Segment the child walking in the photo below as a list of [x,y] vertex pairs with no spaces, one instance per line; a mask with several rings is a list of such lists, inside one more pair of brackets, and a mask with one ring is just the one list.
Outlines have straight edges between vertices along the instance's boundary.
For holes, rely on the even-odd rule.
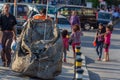
[[111,37],[112,32],[111,25],[107,25],[109,26],[106,26],[106,32],[104,36],[104,57],[103,61],[109,61],[109,49],[110,45]]
[[81,42],[81,39],[80,39],[83,34],[81,31],[80,26],[78,25],[74,25],[73,28],[73,30],[71,34],[70,38],[72,41],[72,46],[74,54],[73,56],[75,59],[75,48],[76,46],[80,46]]
[[63,30],[62,33],[62,37],[64,48],[63,46],[64,58],[64,62],[66,62],[66,59],[67,51],[69,47],[68,40],[69,40],[68,35],[68,31],[67,30]]

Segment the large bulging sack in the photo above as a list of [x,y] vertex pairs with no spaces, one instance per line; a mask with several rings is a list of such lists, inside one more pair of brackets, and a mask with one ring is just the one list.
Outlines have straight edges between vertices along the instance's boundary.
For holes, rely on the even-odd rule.
[[61,73],[62,67],[62,60],[63,46],[62,41],[60,37],[60,33],[59,31],[53,22],[49,20],[42,21],[38,20],[32,20],[34,21],[29,21],[25,27],[24,28],[20,36],[20,41],[18,43],[17,49],[14,55],[13,62],[12,60],[12,65],[11,67],[13,71],[19,72],[26,75],[33,77],[36,77],[44,79],[49,79],[53,78]]

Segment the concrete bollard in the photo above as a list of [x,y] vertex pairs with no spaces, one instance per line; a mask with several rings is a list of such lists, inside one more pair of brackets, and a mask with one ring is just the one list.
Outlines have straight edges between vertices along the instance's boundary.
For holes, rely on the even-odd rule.
[[84,70],[80,68],[76,69],[76,71],[75,80],[83,80],[83,74]]

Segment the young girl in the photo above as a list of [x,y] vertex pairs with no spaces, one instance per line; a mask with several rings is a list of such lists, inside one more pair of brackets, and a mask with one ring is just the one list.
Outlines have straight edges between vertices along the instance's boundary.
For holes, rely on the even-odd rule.
[[73,32],[71,34],[70,39],[72,39],[72,46],[74,54],[73,56],[74,56],[75,59],[75,48],[76,46],[80,46],[81,41],[80,37],[84,34],[81,32],[81,30],[79,25],[74,25],[73,28]]
[[108,25],[106,28],[106,32],[104,38],[104,57],[103,61],[109,61],[109,50],[111,37],[112,31],[111,29],[111,25]]
[[67,30],[63,30],[62,33],[62,37],[64,48],[63,47],[64,57],[64,62],[66,62],[66,59],[67,51],[69,47],[68,40],[69,40],[68,35],[68,31]]

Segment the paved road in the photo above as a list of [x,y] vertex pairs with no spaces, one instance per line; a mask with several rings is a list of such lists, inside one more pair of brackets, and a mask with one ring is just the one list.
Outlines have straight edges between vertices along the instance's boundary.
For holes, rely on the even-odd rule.
[[120,35],[119,37],[120,33],[120,23],[118,24],[115,26],[114,25],[114,30],[112,36],[111,42],[110,53],[110,62],[108,62],[96,61],[97,56],[95,50],[96,49],[92,46],[92,42],[94,38],[93,38],[95,34],[95,32],[93,31],[84,32],[84,37],[82,37],[82,51],[86,57],[87,65],[88,71],[89,69],[90,80],[120,80]]

